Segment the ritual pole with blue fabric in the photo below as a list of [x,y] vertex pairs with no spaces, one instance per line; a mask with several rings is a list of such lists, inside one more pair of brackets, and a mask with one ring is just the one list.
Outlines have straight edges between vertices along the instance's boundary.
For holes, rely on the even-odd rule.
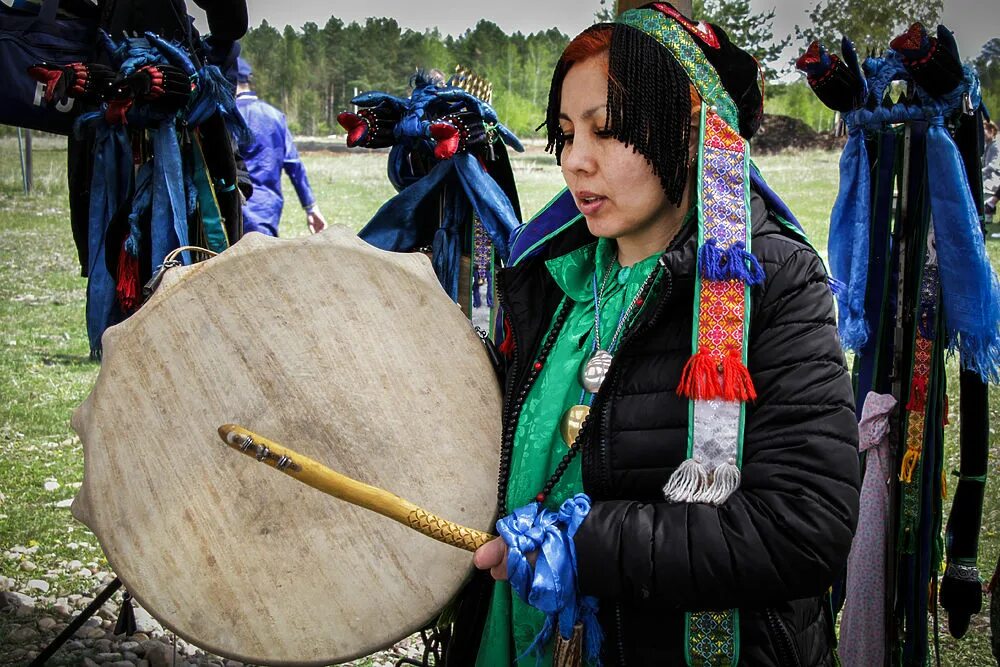
[[521,222],[520,205],[506,148],[523,151],[520,141],[500,121],[489,103],[493,87],[458,67],[446,84],[440,72],[415,74],[411,81],[412,93],[407,99],[380,92],[366,92],[352,99],[359,111],[339,113],[338,122],[348,131],[347,146],[374,149],[391,147],[387,167],[389,180],[399,193],[385,203],[359,233],[363,239],[381,249],[399,252],[425,251],[429,256],[442,287],[486,337],[492,337],[497,317],[493,281],[496,269],[508,259],[510,234]]
[[[916,22],[881,55],[860,61],[850,40],[844,37],[840,57],[814,42],[797,63],[821,101],[842,114],[850,134],[841,158],[840,189],[831,217],[829,256],[833,275],[843,285],[838,294],[839,326],[843,345],[855,353],[854,380],[866,468],[858,533],[849,558],[841,630],[841,657],[844,665],[925,665],[938,645],[938,594],[952,635],[961,639],[983,602],[977,556],[988,450],[988,383],[1000,381],[1000,285],[987,257],[981,220],[982,187],[977,165],[983,110],[977,73],[961,63],[954,35],[942,25],[933,35]],[[950,472],[944,461],[944,431],[949,419],[949,394],[961,396],[960,467]],[[944,360],[957,353],[960,366],[959,387],[948,387]],[[942,514],[950,476],[958,479],[946,527]],[[887,450],[865,436],[881,432]],[[928,640],[928,625],[933,624],[934,647]]]

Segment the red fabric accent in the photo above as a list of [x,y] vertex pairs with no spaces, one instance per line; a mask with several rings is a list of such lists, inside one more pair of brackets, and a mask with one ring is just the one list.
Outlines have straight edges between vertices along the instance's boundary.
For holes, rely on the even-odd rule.
[[757,398],[756,390],[749,372],[743,363],[741,351],[737,349],[731,349],[722,362],[723,371],[722,390],[722,397],[728,401],[751,401]]
[[126,115],[133,103],[133,99],[123,99],[121,100],[113,100],[109,102],[108,107],[105,113],[105,118],[108,123],[114,124],[127,125],[127,120]]
[[942,424],[944,426],[950,425],[949,412],[949,401],[948,396],[949,395],[945,394],[944,399],[944,406]]
[[348,132],[347,145],[350,147],[355,147],[360,143],[367,133],[368,129],[368,123],[364,118],[356,114],[349,112],[343,112],[337,115],[337,122]]
[[909,411],[923,412],[926,404],[926,400],[928,379],[924,376],[916,376],[912,380],[908,402],[904,408]]
[[37,81],[45,84],[45,89],[44,98],[47,103],[51,103],[53,99],[55,89],[59,81],[63,75],[63,69],[50,69],[44,66],[38,65],[27,68],[28,72],[31,77]]
[[707,400],[719,397],[721,392],[718,362],[708,353],[704,351],[699,351],[689,359],[684,368],[677,390],[677,394],[693,400]]
[[687,31],[710,47],[716,49],[720,48],[720,43],[711,25],[705,21],[693,22],[682,14],[671,5],[666,3],[655,3],[654,8],[671,17],[683,26]]
[[505,316],[503,322],[503,340],[497,350],[508,359],[512,356],[515,346],[514,340],[511,331],[511,327],[509,317]]
[[124,311],[131,312],[138,304],[139,263],[137,258],[128,253],[123,241],[119,256],[116,292],[119,303]]
[[821,60],[821,47],[819,41],[814,40],[803,54],[796,60],[795,64],[796,68],[802,71],[807,71],[808,66],[812,65],[819,64]]
[[925,28],[921,23],[915,22],[903,33],[894,38],[890,43],[890,48],[896,51],[917,51],[921,49],[923,44],[924,39],[927,35]]
[[432,138],[437,141],[434,151],[435,157],[440,160],[447,160],[454,156],[460,146],[461,135],[458,129],[454,126],[448,123],[439,123],[432,123],[429,128]]

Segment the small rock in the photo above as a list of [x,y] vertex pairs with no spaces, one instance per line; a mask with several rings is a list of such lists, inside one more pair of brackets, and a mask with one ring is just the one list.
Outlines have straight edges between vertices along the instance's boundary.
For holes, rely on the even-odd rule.
[[57,604],[51,609],[56,613],[62,616],[67,617],[71,616],[74,612],[74,609],[67,604]]
[[112,641],[106,638],[102,638],[94,642],[94,648],[96,652],[102,653],[111,652]]
[[54,503],[53,502],[53,506],[57,508],[68,508],[72,506],[73,502],[73,498],[66,498],[68,499],[61,500]]
[[77,651],[85,649],[84,643],[80,641],[75,639],[69,639],[64,645],[64,649],[67,651]]
[[108,620],[116,620],[118,615],[117,610],[112,607],[109,603],[98,610],[97,614],[100,618]]
[[89,657],[84,656],[82,663],[82,667],[99,667],[99,663],[96,662]]
[[[93,598],[88,596],[80,596],[75,604],[79,607],[82,608],[89,606],[93,602]],[[71,601],[73,596],[70,596]]]
[[81,630],[79,634],[84,637],[90,639],[96,639],[105,637],[106,633],[104,629],[98,627],[90,628],[89,629]]
[[60,488],[61,484],[57,481],[51,479],[44,482],[44,489],[49,492],[55,491]]
[[83,596],[79,594],[69,594],[67,598],[68,603],[75,606],[81,600]]
[[[133,641],[141,645],[145,641],[149,640],[149,636],[143,632],[139,631],[130,636]],[[134,648],[129,650],[135,650]]]
[[224,663],[224,667],[244,667],[243,663],[235,660],[227,659]]
[[19,592],[3,592],[0,596],[0,611],[8,612],[21,607],[34,608],[35,604],[35,600],[29,596]]
[[135,664],[132,660],[124,659],[122,660],[105,663],[103,667],[135,667]]
[[102,663],[118,661],[122,659],[122,654],[118,652],[99,652],[95,655],[95,659]]
[[95,628],[100,626],[101,620],[97,618],[91,617],[84,621],[83,627],[88,628]]
[[67,568],[71,571],[79,570],[82,566],[82,562],[78,560],[72,560],[67,564]]
[[47,616],[43,616],[38,620],[37,624],[39,628],[44,631],[52,630],[58,623],[56,620],[51,617]]
[[23,571],[29,572],[33,571],[37,568],[36,564],[28,560],[26,560],[21,562],[19,567]]
[[126,651],[122,651],[123,660],[128,661],[131,663],[135,663],[140,657],[135,653],[130,651]]
[[136,667],[151,667],[151,666],[148,660],[144,659],[141,659],[136,662]]
[[75,575],[82,577],[89,577],[93,575],[92,571],[88,568],[81,568],[75,572]]
[[20,626],[12,630],[8,636],[9,640],[16,643],[23,643],[37,638],[39,633],[33,628],[29,626]]
[[144,658],[149,663],[150,667],[167,667],[171,665],[173,656],[172,651],[169,647],[159,642],[149,641],[144,644],[146,650]]
[[34,589],[38,590],[42,592],[46,592],[50,589],[50,585],[47,581],[36,579],[32,579],[27,582],[28,589]]

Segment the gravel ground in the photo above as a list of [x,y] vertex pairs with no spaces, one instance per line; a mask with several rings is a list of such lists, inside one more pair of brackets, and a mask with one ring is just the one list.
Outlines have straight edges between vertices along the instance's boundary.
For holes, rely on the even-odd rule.
[[[84,563],[79,561],[59,562],[59,569],[40,572],[30,557],[38,547],[14,547],[4,552],[4,558],[20,560],[20,567],[27,577],[23,580],[0,576],[0,666],[28,665],[71,622],[73,617],[93,601],[93,597],[78,594],[59,596],[49,582],[67,575],[92,579],[94,583],[93,595],[97,595],[115,577],[111,572],[98,572],[97,563]],[[243,663],[209,654],[177,637],[163,627],[133,600],[137,631],[129,636],[113,634],[121,606],[122,594],[120,590],[110,598],[46,664],[56,666],[161,667],[242,667]],[[359,667],[390,667],[403,657],[419,658],[423,649],[419,636],[413,636],[384,651],[347,664]]]

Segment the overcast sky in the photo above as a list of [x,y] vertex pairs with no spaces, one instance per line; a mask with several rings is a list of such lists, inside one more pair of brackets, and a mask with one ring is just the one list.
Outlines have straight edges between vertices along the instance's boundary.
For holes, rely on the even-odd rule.
[[[287,23],[299,29],[306,22],[313,21],[322,26],[332,14],[347,22],[360,21],[371,16],[394,16],[401,26],[417,30],[436,27],[444,34],[457,35],[474,26],[482,17],[499,25],[507,33],[518,31],[525,33],[556,27],[572,37],[593,22],[593,17],[600,5],[598,0],[366,0],[248,0],[251,24],[256,27],[264,19],[281,30]],[[1000,0],[945,0],[942,22],[955,32],[963,57],[975,57],[989,38],[1000,36]],[[754,11],[776,9],[775,32],[779,37],[793,32],[795,25],[807,23],[806,10],[815,4],[816,0],[750,0]],[[188,3],[199,17],[199,26],[205,26],[203,14],[199,15],[192,3]],[[794,45],[793,51],[800,51],[805,45]]]

